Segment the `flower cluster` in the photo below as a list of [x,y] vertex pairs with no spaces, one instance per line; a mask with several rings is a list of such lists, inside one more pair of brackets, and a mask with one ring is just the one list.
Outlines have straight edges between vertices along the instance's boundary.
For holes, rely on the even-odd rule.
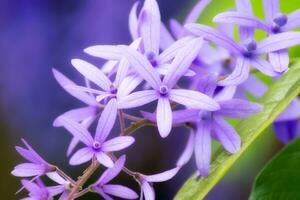
[[[57,81],[68,93],[84,103],[84,107],[73,109],[62,114],[52,123],[56,127],[63,127],[73,136],[67,152],[70,157],[69,164],[74,165],[90,162],[91,164],[78,179],[74,180],[57,167],[45,161],[23,140],[26,148],[16,147],[20,155],[25,158],[28,162],[16,166],[12,174],[23,178],[34,177],[30,180],[22,179],[22,185],[29,193],[28,199],[50,199],[59,194],[61,199],[74,199],[92,191],[109,200],[114,196],[126,199],[138,199],[137,193],[127,187],[120,185],[108,183],[122,171],[135,179],[141,187],[140,199],[155,200],[155,194],[151,183],[166,181],[174,177],[181,168],[186,165],[194,153],[199,176],[209,176],[212,139],[219,141],[227,152],[233,154],[239,151],[241,144],[239,135],[226,119],[231,118],[243,118],[258,112],[262,109],[260,105],[247,100],[245,93],[250,93],[257,97],[261,96],[268,87],[250,72],[256,69],[266,75],[277,78],[288,70],[289,62],[288,48],[300,44],[300,33],[291,30],[300,25],[300,10],[288,15],[280,13],[278,0],[264,0],[265,21],[255,17],[249,0],[236,0],[236,9],[219,14],[212,20],[218,23],[218,27],[214,28],[197,23],[197,18],[210,2],[210,0],[200,0],[191,11],[182,25],[173,18],[170,23],[170,30],[162,23],[159,8],[156,0],[146,0],[139,11],[139,3],[134,4],[129,16],[129,28],[132,38],[132,43],[128,45],[98,45],[89,47],[84,50],[89,55],[106,60],[105,64],[99,67],[80,59],[71,60],[73,67],[85,78],[85,84],[78,85],[53,68],[53,73]],[[116,152],[124,149],[134,144],[135,140],[131,134],[139,128],[148,124],[155,125],[161,137],[165,138],[171,133],[173,127],[184,126],[189,130],[189,137],[185,148],[173,168],[154,175],[145,175],[125,167],[125,155],[117,156]],[[87,180],[100,165],[106,168],[98,180],[85,188],[82,188]],[[299,118],[296,113],[287,111],[278,118],[278,122]],[[256,42],[254,35],[256,28],[267,32],[266,38]],[[233,27],[227,24],[239,25],[239,42],[233,38]],[[55,186],[46,186],[40,178],[45,175],[54,182]],[[118,120],[120,129],[118,135],[111,133]],[[148,105],[154,103],[157,109],[150,111],[143,111]],[[288,109],[292,110],[300,104],[297,98]],[[129,111],[136,110],[140,112],[140,116],[133,115]],[[76,151],[78,145],[82,146]]]

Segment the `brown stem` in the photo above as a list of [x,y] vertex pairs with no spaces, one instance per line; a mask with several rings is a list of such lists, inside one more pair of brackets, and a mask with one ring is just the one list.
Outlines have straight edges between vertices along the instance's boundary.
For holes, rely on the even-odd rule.
[[124,119],[122,110],[120,110],[118,111],[119,121],[121,133],[120,135],[123,136],[124,135],[125,125],[125,120]]
[[69,194],[66,199],[67,200],[73,200],[75,199],[77,194],[81,189],[82,187],[99,166],[99,162],[98,161],[94,159],[89,167],[84,171],[83,175],[79,177],[74,186],[71,190]]
[[142,120],[132,123],[129,127],[124,130],[124,135],[129,135],[133,132],[142,127],[148,125],[154,125],[152,121],[151,123],[151,121],[146,119],[142,119]]

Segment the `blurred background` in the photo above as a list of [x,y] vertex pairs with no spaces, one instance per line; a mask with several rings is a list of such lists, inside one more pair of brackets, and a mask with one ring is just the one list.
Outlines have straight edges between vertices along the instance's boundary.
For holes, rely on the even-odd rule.
[[[0,0],[0,148],[0,169],[1,173],[0,184],[1,199],[19,199],[21,195],[14,195],[20,186],[19,179],[10,175],[10,170],[23,159],[15,153],[14,145],[21,145],[20,138],[24,138],[49,162],[57,165],[75,177],[79,176],[86,165],[75,167],[68,166],[66,151],[71,136],[64,130],[60,128],[52,128],[52,122],[56,117],[67,110],[84,105],[69,95],[58,85],[53,77],[51,69],[56,68],[77,82],[82,82],[82,77],[71,67],[70,60],[74,58],[82,58],[100,66],[101,62],[86,55],[81,51],[86,47],[97,44],[127,44],[131,41],[128,29],[128,14],[135,0]],[[187,136],[185,128],[177,129],[166,140],[161,140],[155,128],[142,128],[136,135],[136,144],[129,148],[126,152],[128,159],[127,163],[128,167],[134,170],[150,174],[166,170],[172,167],[184,147]],[[223,199],[247,199],[254,177],[271,156],[283,146],[276,140],[271,128],[258,141],[255,148],[248,152],[244,156],[230,172],[212,191],[208,196],[208,200]],[[175,18],[181,21],[196,1],[188,0],[158,0],[163,20],[167,25],[170,18]],[[166,200],[171,199],[187,177],[194,171],[194,164],[192,160],[174,179],[168,182],[155,185],[158,199]],[[232,8],[234,4],[233,0],[213,0],[200,18],[200,22],[211,24],[212,17],[219,12]],[[282,10],[287,13],[300,7],[300,0],[289,0],[282,3]],[[118,181],[138,190],[137,184],[128,177],[124,175]],[[258,16],[262,16],[261,0],[254,0],[255,10]],[[80,199],[99,199],[98,195],[92,194]],[[294,50],[293,55],[299,55],[299,51]]]

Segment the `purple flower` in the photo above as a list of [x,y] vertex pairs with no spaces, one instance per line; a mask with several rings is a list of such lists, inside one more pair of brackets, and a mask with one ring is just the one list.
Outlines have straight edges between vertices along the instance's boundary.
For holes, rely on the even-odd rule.
[[138,174],[138,181],[140,182],[141,188],[141,196],[143,195],[145,198],[145,200],[155,200],[155,193],[151,183],[159,182],[163,182],[171,179],[176,175],[180,168],[181,167],[175,167],[175,168],[165,171],[164,172],[152,175],[148,175]]
[[[169,61],[172,60],[177,53],[186,43],[192,39],[192,37],[186,37],[181,39],[175,42],[172,38],[168,43],[167,48],[161,48],[165,51],[161,52],[159,51],[161,46],[166,46],[167,40],[169,40],[165,34],[167,30],[163,29],[164,28],[161,20],[159,8],[156,0],[146,0],[137,18],[137,11],[138,1],[133,6],[129,16],[129,28],[133,39],[137,40],[141,39],[141,45],[135,49],[145,56],[145,57],[158,72],[161,75],[166,75],[170,68]],[[93,56],[104,58],[109,60],[113,60],[123,54],[116,55],[116,49],[110,52],[115,55],[109,57],[105,57],[108,55],[105,48],[103,49],[104,46],[95,46],[85,49],[85,52]],[[192,71],[188,69],[184,76],[192,76],[196,74]],[[109,62],[115,62],[114,60]]]
[[300,132],[300,123],[299,125],[300,119],[300,112],[299,114],[300,106],[300,100],[297,96],[291,103],[277,118],[273,124],[274,130],[278,138],[282,143],[286,144],[292,140],[299,136]]
[[[287,15],[280,13],[279,4],[278,0],[264,0],[263,3],[265,14],[266,21],[262,21],[262,20],[254,16],[252,12],[244,12],[243,6],[246,7],[251,8],[251,4],[249,0],[237,0],[237,11],[226,12],[217,15],[212,21],[223,23],[234,23],[239,25],[244,26],[261,29],[265,31],[271,35],[286,32],[291,30],[300,26],[300,10],[297,10],[292,13]],[[284,48],[277,51],[273,51],[268,53],[270,63],[271,63],[275,71],[280,73],[286,71],[288,68],[289,62],[288,49]],[[283,40],[289,40],[289,37],[295,38],[290,34],[286,34],[281,36]],[[294,45],[299,44],[299,37],[298,40],[292,41],[294,42],[290,46]]]
[[233,72],[226,79],[219,81],[218,85],[224,86],[233,85],[237,85],[245,81],[248,77],[251,65],[253,66],[263,73],[270,76],[276,76],[281,75],[274,71],[271,64],[260,57],[261,55],[280,50],[285,49],[289,47],[300,43],[300,33],[296,32],[290,32],[280,33],[275,35],[271,35],[267,38],[259,42],[255,42],[253,37],[252,30],[246,29],[241,29],[245,31],[240,31],[241,38],[245,38],[242,45],[237,43],[231,38],[219,31],[212,28],[208,26],[197,24],[189,24],[184,26],[192,33],[198,36],[203,37],[207,40],[223,47],[227,49],[233,53],[237,57],[235,67]]
[[24,148],[17,146],[16,149],[19,154],[29,162],[20,164],[16,166],[12,172],[11,171],[12,175],[20,177],[29,177],[34,176],[38,177],[54,171],[56,170],[55,166],[52,165],[47,162],[35,151],[33,149],[23,138],[22,141],[26,147],[27,148]]
[[[23,200],[50,200],[55,196],[61,193],[65,190],[65,187],[61,185],[56,186],[52,186],[46,187],[42,182],[40,179],[37,179],[36,183],[28,180],[23,180],[21,181],[23,186],[29,193],[27,198],[23,198]],[[63,200],[61,197],[60,200]]]
[[[55,78],[60,85],[60,86],[64,88],[68,93],[84,103],[88,105],[88,106],[80,108],[73,109],[64,113],[56,118],[53,123],[53,126],[58,127],[62,126],[60,120],[63,116],[64,117],[71,119],[82,124],[88,128],[95,119],[99,113],[101,109],[100,105],[95,99],[95,97],[90,95],[83,91],[77,90],[72,89],[72,86],[77,88],[77,85],[61,73],[55,69],[52,69]],[[71,142],[68,148],[67,153],[68,157],[72,152],[74,148],[75,148],[79,141],[78,139],[74,137]]]
[[121,59],[120,55],[128,60],[131,66],[154,90],[147,90],[135,92],[121,98],[118,102],[118,107],[125,109],[132,108],[144,105],[153,101],[158,100],[157,110],[157,124],[159,132],[162,137],[167,137],[171,130],[172,124],[172,115],[170,103],[170,100],[188,107],[195,108],[200,108],[206,110],[215,110],[219,109],[219,105],[209,97],[197,91],[181,89],[174,89],[178,81],[187,71],[197,54],[202,45],[202,39],[196,38],[188,41],[178,52],[170,65],[171,66],[161,82],[160,74],[154,69],[152,64],[140,53],[132,48],[127,46],[101,46],[101,45],[88,48],[86,51],[90,54],[106,59]]
[[86,128],[80,124],[74,121],[67,118],[62,118],[61,122],[66,129],[75,137],[87,146],[80,149],[71,157],[70,162],[71,165],[76,165],[84,163],[90,160],[95,157],[100,163],[107,167],[113,167],[113,162],[107,153],[121,150],[129,146],[134,142],[134,138],[130,136],[119,136],[107,141],[106,140],[115,122],[116,116],[116,112],[115,108],[117,103],[115,99],[111,99],[103,111],[98,122],[95,136],[93,138]]
[[162,137],[167,137],[171,130],[172,124],[172,113],[170,103],[172,101],[191,108],[197,108],[207,110],[215,110],[219,109],[219,105],[209,97],[197,91],[181,89],[175,89],[177,82],[187,70],[197,54],[197,52],[201,46],[201,40],[194,39],[186,45],[183,49],[179,51],[177,55],[171,64],[172,68],[165,77],[161,80],[158,73],[152,68],[150,64],[142,55],[137,52],[132,50],[131,48],[123,47],[124,55],[128,60],[140,76],[144,78],[153,89],[154,90],[147,90],[135,92],[123,98],[119,103],[122,108],[130,108],[143,105],[151,102],[155,100],[158,100],[156,111],[157,124],[159,132]]
[[[236,153],[240,148],[241,142],[239,136],[232,126],[223,119],[223,117],[236,118],[243,118],[260,111],[261,107],[260,105],[239,99],[232,99],[235,89],[234,87],[227,87],[215,95],[216,83],[216,78],[209,75],[198,80],[197,87],[198,90],[210,96],[214,96],[214,99],[220,104],[220,109],[215,111],[206,111],[202,109],[188,109],[173,112],[173,123],[184,123],[188,122],[196,124],[196,132],[192,131],[189,138],[187,146],[177,163],[178,167],[187,163],[194,150],[196,159],[197,168],[202,176],[207,176],[209,173],[209,169],[211,154],[211,143],[212,139],[218,140],[229,153]],[[150,120],[155,120],[152,114],[143,111],[143,115]]]
[[106,200],[112,200],[112,199],[109,195],[115,196],[118,197],[125,199],[136,199],[139,197],[138,196],[134,191],[127,187],[121,185],[109,184],[107,183],[116,177],[121,171],[123,169],[126,158],[125,156],[121,156],[115,163],[113,167],[106,170],[97,181],[97,182],[92,185],[92,190],[96,191],[98,193]]

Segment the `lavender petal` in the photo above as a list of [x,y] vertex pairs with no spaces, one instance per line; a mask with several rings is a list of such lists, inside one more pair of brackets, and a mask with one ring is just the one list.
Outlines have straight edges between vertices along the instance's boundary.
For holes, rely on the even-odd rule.
[[206,95],[196,91],[191,90],[179,89],[172,89],[170,92],[169,97],[171,100],[183,105],[187,106],[189,108],[198,109],[202,109],[206,110],[213,111],[220,109],[220,107],[217,102],[210,97]]
[[209,122],[199,122],[197,125],[197,130],[195,138],[195,155],[197,168],[200,174],[200,175],[205,177],[209,175],[210,162],[211,158],[211,134],[211,123]]
[[157,92],[154,90],[143,90],[145,91],[141,91],[135,92],[118,100],[118,108],[121,109],[125,109],[138,107],[144,105],[153,101],[157,99],[158,97]]
[[70,165],[79,165],[86,162],[90,161],[94,155],[94,154],[93,150],[89,147],[85,147],[81,149],[80,149],[76,152],[72,156],[69,161]]
[[169,100],[166,98],[160,98],[159,97],[156,111],[157,115],[156,113],[157,124],[158,130],[161,136],[162,137],[164,138],[168,136],[172,128],[172,112]]
[[216,115],[217,116],[214,116],[213,130],[215,133],[217,138],[223,146],[228,152],[233,154],[239,151],[241,144],[241,140],[239,136],[234,129],[221,117]]
[[99,141],[101,143],[105,141],[112,129],[115,123],[117,115],[117,102],[114,98],[110,100],[102,112],[97,125],[95,137],[95,140]]

